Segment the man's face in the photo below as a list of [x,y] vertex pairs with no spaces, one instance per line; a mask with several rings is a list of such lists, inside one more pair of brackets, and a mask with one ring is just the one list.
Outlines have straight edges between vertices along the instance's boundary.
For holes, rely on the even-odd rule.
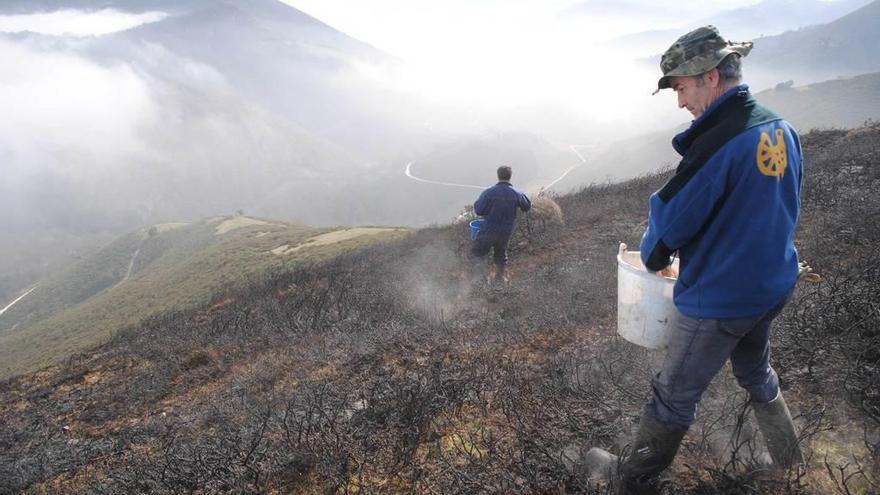
[[700,76],[677,76],[670,78],[670,85],[677,95],[679,108],[686,108],[696,119],[707,109],[714,99],[715,92],[709,83],[708,85],[706,79],[705,74]]

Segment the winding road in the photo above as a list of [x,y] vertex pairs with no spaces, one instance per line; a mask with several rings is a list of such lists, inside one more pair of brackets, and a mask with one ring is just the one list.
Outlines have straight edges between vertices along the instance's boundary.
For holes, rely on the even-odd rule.
[[147,237],[143,237],[138,246],[132,256],[129,263],[126,274],[120,281],[115,284],[112,288],[118,287],[127,281],[130,277],[133,271],[133,267],[142,247],[147,239]]
[[406,176],[416,181],[426,183],[448,186],[479,189],[485,189],[485,186],[480,186],[474,185],[453,183],[447,182],[436,181],[420,178],[412,175],[411,170],[411,166],[416,162],[412,161],[406,165],[405,172]]
[[[411,179],[420,182],[445,186],[466,188],[483,190],[488,186],[456,183],[430,180],[418,177],[412,174],[412,166],[416,161],[410,161],[406,166],[405,171],[405,175]],[[572,171],[588,162],[576,148],[584,148],[593,149],[594,145],[568,145],[572,152],[580,159],[580,163],[566,169],[559,177],[540,189],[541,194],[555,185],[562,180]]]
[[[127,272],[123,279],[113,286],[114,288],[120,285],[128,280],[132,272],[133,266],[138,255],[140,251],[140,245],[134,253],[131,259],[128,267]],[[0,309],[0,315],[4,314],[8,310],[14,305],[35,290],[37,286],[33,287],[7,305],[5,308]]]
[[143,244],[142,240],[141,243],[133,254],[128,267],[127,272],[123,278],[116,284],[115,284],[113,288],[117,287],[121,285],[127,281],[130,277],[133,269],[134,264],[139,254],[141,248]]
[[587,160],[577,151],[577,147],[588,148],[593,148],[593,145],[569,145],[569,147],[577,156],[582,162],[571,167],[564,171],[562,175],[553,181],[549,184],[540,189],[541,194],[552,187],[563,179],[572,171],[587,163]]
[[20,296],[5,307],[1,309],[0,310],[0,315],[1,315],[22,299],[28,295],[32,292],[38,287],[36,286],[35,286]]

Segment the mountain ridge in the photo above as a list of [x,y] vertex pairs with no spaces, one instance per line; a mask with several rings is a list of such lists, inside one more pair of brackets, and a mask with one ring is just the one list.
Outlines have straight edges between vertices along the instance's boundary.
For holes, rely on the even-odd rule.
[[775,76],[779,82],[791,79],[802,82],[817,82],[843,76],[851,76],[880,71],[880,25],[876,22],[880,17],[880,1],[876,0],[830,23],[810,27],[776,36],[755,39],[755,48],[749,61]]

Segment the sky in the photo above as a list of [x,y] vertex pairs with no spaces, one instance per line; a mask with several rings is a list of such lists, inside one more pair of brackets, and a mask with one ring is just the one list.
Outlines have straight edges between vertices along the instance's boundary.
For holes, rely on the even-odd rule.
[[[652,90],[657,69],[645,67],[645,58],[661,53],[674,39],[660,42],[637,54],[613,52],[604,43],[613,38],[642,31],[672,29],[683,33],[714,13],[754,4],[760,0],[680,0],[674,3],[643,0],[378,0],[279,0],[307,13],[350,36],[370,44],[406,62],[391,73],[374,74],[396,89],[411,92],[427,101],[494,108],[553,104],[584,112],[620,113],[627,115],[655,102],[641,98]],[[0,16],[0,32],[32,31],[48,34],[100,35],[163,19],[161,11],[132,15],[105,8],[97,12],[58,11],[44,14]],[[609,77],[614,78],[615,94],[640,95],[633,98],[596,98],[596,94],[607,90]]]
[[[674,33],[634,52],[622,53],[609,48],[606,42],[618,36],[650,30],[666,30],[683,33],[718,12],[755,4],[760,0],[680,0],[674,3],[640,0],[369,0],[281,0],[342,32],[387,52],[405,63],[385,69],[365,65],[359,69],[380,80],[381,84],[450,111],[452,118],[473,108],[497,121],[527,109],[553,107],[574,115],[594,119],[597,115],[623,123],[646,116],[660,125],[676,112],[674,97],[666,92],[651,98],[660,69],[646,62],[666,49],[674,40]],[[33,31],[48,34],[100,35],[163,19],[167,15],[161,12],[129,14],[110,9],[88,12],[66,10],[32,15],[0,16],[0,32]]]
[[[404,83],[434,100],[455,100],[468,93],[482,104],[516,101],[526,105],[548,98],[573,102],[586,101],[585,91],[600,89],[604,82],[594,80],[603,67],[618,66],[619,58],[601,47],[602,42],[621,35],[652,29],[678,28],[713,12],[758,3],[754,0],[679,0],[671,10],[661,2],[600,0],[573,2],[569,0],[455,0],[442,1],[378,0],[359,2],[348,0],[283,0],[289,4],[350,35],[404,60],[409,69]],[[622,81],[636,91],[649,89],[652,81]],[[655,53],[661,53],[667,46],[658,46]]]
[[[435,57],[450,52],[462,55],[484,45],[499,47],[520,45],[524,39],[533,39],[537,33],[552,41],[560,30],[576,30],[582,39],[605,39],[635,31],[676,27],[719,10],[755,4],[758,0],[678,0],[674,9],[665,7],[668,3],[640,0],[574,2],[570,0],[447,0],[442,2],[418,0],[373,0],[366,2],[347,0],[282,0],[287,3],[352,36],[411,62],[426,56]],[[574,16],[566,10],[583,4],[588,10],[620,12],[622,4],[645,14],[642,19],[593,25],[584,30],[584,23],[569,23]]]
[[[516,107],[534,107],[548,104],[582,113],[614,114],[623,120],[644,110],[643,105],[654,106],[659,98],[647,99],[655,82],[656,70],[645,65],[644,58],[662,52],[673,39],[636,56],[612,51],[603,44],[614,37],[649,30],[694,28],[693,23],[716,12],[757,3],[758,0],[680,0],[672,7],[667,3],[642,0],[464,0],[429,1],[419,0],[281,0],[345,33],[405,61],[391,72],[373,72],[387,85],[432,103],[479,107],[491,113]],[[104,34],[163,19],[161,11],[134,15],[106,9],[95,12],[56,11],[50,14],[0,16],[0,32],[28,30],[49,34],[69,33],[76,35]],[[609,89],[609,78],[614,78],[614,95],[634,95],[630,97],[596,97]]]

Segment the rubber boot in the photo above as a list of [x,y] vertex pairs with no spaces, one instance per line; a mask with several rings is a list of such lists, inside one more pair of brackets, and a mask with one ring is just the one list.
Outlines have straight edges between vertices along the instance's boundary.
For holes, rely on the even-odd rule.
[[800,448],[789,410],[780,392],[779,393],[772,401],[763,403],[759,402],[752,403],[756,419],[765,441],[769,453],[775,466],[786,469],[795,464],[804,463],[803,455]]
[[660,473],[671,464],[677,452],[681,442],[687,430],[666,425],[648,414],[643,414],[630,453],[622,462],[620,469],[621,481],[618,495],[648,495],[659,494],[661,490]]
[[508,278],[506,274],[506,265],[500,264],[495,264],[495,272],[493,282],[494,285],[505,285],[509,282]]

